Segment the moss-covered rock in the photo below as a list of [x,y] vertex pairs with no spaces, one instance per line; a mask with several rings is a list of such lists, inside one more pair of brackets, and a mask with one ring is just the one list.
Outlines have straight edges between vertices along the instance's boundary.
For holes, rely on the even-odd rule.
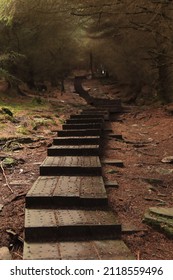
[[9,109],[5,107],[4,106],[1,110],[3,114],[6,114],[10,116],[11,117],[13,117],[13,114],[10,109]]
[[6,167],[11,167],[15,165],[16,164],[16,160],[10,157],[6,157],[2,162],[3,166]]
[[160,230],[165,233],[168,237],[173,238],[173,208],[154,207],[152,207],[148,209],[144,215],[144,217],[143,222],[144,222],[151,226]]

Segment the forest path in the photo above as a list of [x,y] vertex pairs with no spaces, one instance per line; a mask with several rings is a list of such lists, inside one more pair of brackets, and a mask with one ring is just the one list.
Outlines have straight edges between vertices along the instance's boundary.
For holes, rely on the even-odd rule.
[[[122,237],[126,244],[134,255],[138,255],[140,259],[173,259],[173,254],[172,241],[168,239],[165,235],[149,227],[142,223],[145,211],[151,207],[156,206],[160,203],[165,203],[165,207],[171,207],[172,203],[172,164],[160,162],[166,156],[173,155],[172,144],[172,137],[173,125],[171,111],[167,111],[167,106],[154,106],[128,106],[128,113],[126,105],[126,112],[116,118],[116,123],[112,118],[109,122],[107,129],[112,130],[111,135],[102,142],[104,146],[105,158],[110,160],[121,159],[124,164],[123,168],[108,164],[102,165],[103,177],[106,186],[108,186],[107,191],[108,200],[112,210],[117,213],[124,233]],[[75,94],[73,96],[73,85],[70,83],[66,85],[67,92],[62,95],[58,90],[54,90],[52,96],[56,95],[56,104],[52,106],[49,102],[41,104],[35,103],[34,98],[11,96],[1,96],[3,102],[1,106],[7,107],[13,111],[14,117],[19,123],[14,123],[7,119],[2,114],[1,131],[1,160],[10,157],[15,159],[15,164],[4,167],[8,183],[15,193],[11,193],[7,186],[5,178],[1,172],[0,177],[2,194],[0,204],[4,205],[1,211],[0,220],[2,226],[0,231],[1,235],[0,246],[10,246],[13,259],[22,259],[22,246],[21,242],[17,240],[15,236],[8,233],[9,228],[18,234],[22,239],[24,230],[24,214],[25,196],[39,175],[39,166],[47,155],[47,150],[52,143],[53,137],[56,144],[67,145],[63,142],[65,137],[69,144],[76,145],[78,136],[64,136],[58,137],[60,142],[57,142],[57,134],[56,130],[62,131],[62,125],[66,119],[73,115],[73,117],[86,107],[86,102]],[[94,95],[99,98],[105,97],[107,95],[114,96],[118,89],[117,85],[102,85],[97,81],[87,81],[85,87],[90,88]],[[91,138],[89,145],[98,145],[98,136],[87,136]],[[114,134],[120,136],[115,139]],[[85,141],[82,145],[88,145]],[[158,245],[157,239],[161,240]],[[18,110],[18,103],[20,107]]]

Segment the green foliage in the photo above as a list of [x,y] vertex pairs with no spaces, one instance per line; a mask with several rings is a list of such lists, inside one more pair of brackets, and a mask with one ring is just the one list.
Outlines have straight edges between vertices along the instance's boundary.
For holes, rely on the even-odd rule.
[[16,76],[11,73],[10,74],[11,67],[12,67],[21,61],[25,56],[21,54],[14,51],[10,51],[12,52],[4,53],[0,54],[0,78],[3,78],[11,84],[17,84],[21,82],[21,80],[16,77]]
[[[151,85],[155,84],[160,92],[168,95],[172,92],[173,86],[172,69],[173,62],[172,43],[172,27],[173,5],[172,1],[162,1],[140,0],[131,1],[127,0],[120,1],[104,0],[91,0],[81,1],[73,0],[69,1],[65,0],[0,0],[0,40],[2,44],[0,52],[3,65],[0,64],[2,76],[7,77],[9,73],[13,76],[17,77],[28,82],[49,80],[56,86],[57,80],[65,77],[72,70],[76,68],[89,68],[89,54],[92,50],[95,70],[102,66],[114,77],[118,78],[121,82],[132,83],[139,87],[146,83]],[[21,57],[16,58],[16,54],[25,54],[26,60]]]
[[27,128],[23,125],[19,125],[21,126],[18,126],[16,132],[20,134],[25,135],[29,134],[29,132]]
[[14,0],[0,0],[0,21],[4,22],[8,25],[10,25],[11,24],[14,10],[14,6],[15,2]]

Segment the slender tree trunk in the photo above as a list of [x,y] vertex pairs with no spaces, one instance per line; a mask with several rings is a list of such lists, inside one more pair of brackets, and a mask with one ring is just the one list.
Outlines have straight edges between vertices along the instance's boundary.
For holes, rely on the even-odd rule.
[[61,94],[62,96],[64,92],[65,94],[65,84],[64,86],[65,78],[63,77],[61,77]]

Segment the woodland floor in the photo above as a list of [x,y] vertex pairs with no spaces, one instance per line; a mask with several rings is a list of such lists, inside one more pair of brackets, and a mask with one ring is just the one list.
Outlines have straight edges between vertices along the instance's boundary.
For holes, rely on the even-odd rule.
[[[159,205],[167,207],[172,207],[173,203],[173,168],[171,164],[162,163],[161,160],[167,156],[173,156],[173,116],[166,110],[164,106],[154,106],[153,105],[140,107],[134,106],[129,106],[129,112],[119,115],[117,122],[111,122],[109,125],[115,133],[122,134],[124,140],[105,140],[104,157],[112,159],[121,159],[124,163],[124,167],[120,168],[108,165],[103,167],[103,174],[106,179],[118,181],[119,188],[111,188],[107,189],[111,209],[116,212],[122,223],[123,227],[130,228],[140,229],[140,232],[135,232],[123,234],[122,238],[133,253],[140,259],[147,260],[151,259],[160,260],[173,259],[173,244],[172,240],[156,230],[146,225],[142,222],[145,211],[150,207]],[[5,246],[10,247],[11,253],[13,259],[22,259],[22,244],[18,239],[7,232],[10,229],[23,239],[24,222],[25,195],[39,175],[39,166],[45,158],[47,154],[47,147],[51,145],[53,137],[57,134],[53,131],[58,128],[61,129],[61,124],[70,114],[79,112],[80,109],[84,108],[86,103],[79,97],[73,93],[73,88],[69,82],[66,86],[67,92],[62,95],[58,90],[51,90],[48,97],[47,93],[41,93],[46,97],[40,101],[40,98],[32,97],[7,97],[4,95],[0,95],[0,107],[8,107],[14,114],[14,119],[5,117],[1,115],[0,126],[1,133],[0,138],[0,157],[1,161],[6,157],[11,157],[15,159],[15,164],[9,167],[4,168],[4,174],[0,170],[0,185],[1,189],[0,204],[4,205],[0,213],[0,247]],[[95,81],[88,81],[85,86],[91,88],[91,94],[100,97],[107,95],[113,96],[119,91],[120,97],[122,89],[115,85],[103,85]],[[147,181],[150,178],[160,179],[158,184],[154,185]],[[11,192],[7,185],[11,187],[14,193]]]

